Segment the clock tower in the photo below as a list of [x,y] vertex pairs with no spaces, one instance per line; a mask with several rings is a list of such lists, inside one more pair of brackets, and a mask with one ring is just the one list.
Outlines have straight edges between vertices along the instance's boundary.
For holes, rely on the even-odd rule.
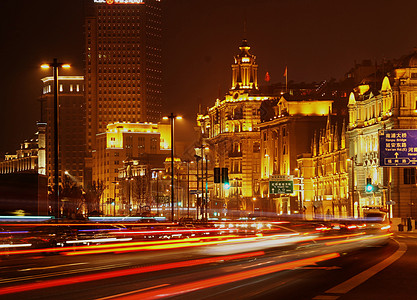
[[255,61],[256,58],[257,57],[249,53],[250,47],[248,44],[246,39],[243,39],[241,46],[239,48],[241,52],[234,57],[234,64],[232,64],[232,85],[231,90],[258,90],[257,71],[258,66]]

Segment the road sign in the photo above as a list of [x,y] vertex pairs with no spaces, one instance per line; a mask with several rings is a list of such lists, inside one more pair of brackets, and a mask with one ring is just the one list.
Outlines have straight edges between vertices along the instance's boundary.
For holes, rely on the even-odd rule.
[[190,190],[190,194],[200,194],[203,192],[200,190]]
[[379,130],[379,160],[380,166],[401,167],[413,166],[417,166],[417,130],[407,129],[397,129],[395,130]]
[[269,194],[292,194],[294,191],[293,185],[294,186],[293,180],[279,180],[281,181],[270,180],[269,183]]
[[271,175],[269,180],[272,181],[292,181],[293,179],[293,175]]

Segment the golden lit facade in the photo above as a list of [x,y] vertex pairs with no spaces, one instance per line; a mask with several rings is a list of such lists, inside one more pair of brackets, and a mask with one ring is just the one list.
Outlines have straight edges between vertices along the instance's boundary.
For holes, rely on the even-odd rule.
[[327,220],[334,218],[344,218],[349,216],[351,208],[349,198],[349,167],[347,159],[348,153],[346,146],[346,134],[345,123],[332,125],[329,117],[325,128],[319,130],[314,136],[312,143],[312,151],[298,156],[297,161],[298,165],[297,169],[300,177],[301,189],[299,199],[303,209],[304,216],[308,219],[323,218]]
[[0,162],[0,174],[24,173],[31,172],[37,173],[41,175],[46,175],[46,150],[45,146],[46,124],[44,123],[37,123],[38,131],[36,134],[36,138],[29,140],[24,141],[20,146],[20,149],[16,150],[16,154],[6,154],[4,160]]
[[[351,95],[349,101],[349,122],[348,131],[350,156],[353,162],[354,182],[350,183],[354,189],[355,216],[363,214],[364,209],[371,207],[389,208],[392,217],[408,217],[417,218],[417,210],[414,196],[417,191],[416,180],[416,167],[380,167],[378,151],[379,147],[378,130],[385,129],[417,129],[417,52],[404,59],[401,66],[393,71],[393,78],[385,77],[377,91],[373,90],[369,84],[364,84],[358,87]],[[370,194],[364,191],[368,180],[378,189]],[[386,206],[386,201],[394,201],[395,205]]]
[[208,108],[207,114],[199,114],[197,120],[203,136],[203,141],[209,148],[208,156],[211,162],[210,167],[228,168],[230,189],[225,189],[222,183],[215,183],[210,195],[210,203],[216,203],[215,207],[221,208],[218,212],[222,215],[241,215],[243,211],[250,211],[253,206],[252,200],[259,196],[259,189],[257,185],[260,172],[260,134],[257,126],[260,122],[260,108],[262,101],[273,98],[259,94],[258,86],[256,57],[249,52],[250,48],[244,39],[239,54],[235,56],[232,66],[232,86],[223,99],[217,99],[214,106]]
[[[118,213],[127,214],[130,208],[133,210],[133,203],[136,203],[136,211],[138,205],[146,203],[145,199],[149,193],[148,189],[151,176],[150,172],[152,168],[163,168],[165,159],[170,153],[170,126],[165,124],[141,123],[114,123],[108,125],[106,132],[97,134],[97,150],[93,152],[93,160],[94,164],[93,173],[93,180],[96,182],[103,182],[105,189],[101,199],[101,207],[106,214]],[[128,190],[122,180],[133,180]],[[115,198],[115,204],[111,204]],[[136,183],[138,189],[133,185]],[[122,188],[126,190],[123,193]],[[135,196],[134,193],[140,193]]]
[[95,149],[95,138],[97,133],[105,132],[107,124],[118,122],[127,122],[131,123],[142,122],[159,122],[161,118],[162,100],[162,10],[160,0],[148,0],[135,4],[119,4],[93,3],[93,0],[85,0],[85,61],[87,137],[87,166],[91,169],[91,151]]
[[[296,159],[301,155],[307,153],[311,153],[311,142],[316,131],[325,128],[327,117],[331,111],[333,100],[300,100],[286,94],[282,96],[274,108],[274,117],[264,122],[259,125],[261,138],[260,149],[260,173],[261,177],[260,182],[260,194],[262,198],[264,211],[268,211],[280,215],[287,215],[296,213],[300,213],[303,209],[303,199],[308,196],[304,193],[303,184],[305,188],[305,183],[302,178],[305,174],[300,174]],[[269,182],[274,175],[284,175],[293,176],[294,180],[294,194],[269,194]],[[311,160],[309,168],[314,168],[314,160]]]

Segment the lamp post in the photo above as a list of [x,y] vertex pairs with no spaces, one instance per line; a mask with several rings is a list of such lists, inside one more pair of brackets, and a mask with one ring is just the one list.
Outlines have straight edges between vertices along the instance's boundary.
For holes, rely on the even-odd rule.
[[351,162],[351,173],[352,177],[351,192],[351,210],[352,218],[354,218],[354,189],[355,185],[354,172],[354,157],[350,158],[349,158],[346,160]]
[[[162,170],[158,168],[154,168],[153,170],[152,168],[152,179],[156,179],[156,197],[155,195],[156,203],[156,216],[159,216],[159,176],[162,172]],[[152,186],[155,186],[151,182],[151,195],[153,195],[153,190]],[[155,180],[151,181],[154,182],[154,181]]]
[[202,159],[203,158],[198,155],[195,155],[196,163],[196,175],[197,187],[196,185],[197,193],[197,197],[196,214],[196,220],[200,219],[199,218],[199,206],[200,208],[200,214],[201,212],[201,201],[199,195],[199,172],[198,163],[200,159]]
[[114,185],[114,191],[113,206],[113,216],[116,216],[116,189],[119,183],[118,181],[114,181],[112,182]]
[[46,69],[53,68],[53,75],[54,107],[54,183],[56,212],[55,213],[56,220],[58,221],[60,215],[59,210],[60,210],[59,197],[59,172],[58,168],[59,166],[58,162],[59,152],[58,154],[59,148],[59,142],[58,137],[59,139],[58,131],[59,125],[58,127],[59,118],[58,113],[59,115],[58,104],[58,68],[62,67],[63,68],[70,68],[71,65],[58,62],[57,58],[54,58],[52,63],[44,64],[40,65],[42,69]]
[[172,113],[167,117],[163,117],[164,120],[170,119],[171,135],[171,220],[173,223],[174,219],[174,124],[175,118],[179,120],[183,118],[180,116],[175,115]]

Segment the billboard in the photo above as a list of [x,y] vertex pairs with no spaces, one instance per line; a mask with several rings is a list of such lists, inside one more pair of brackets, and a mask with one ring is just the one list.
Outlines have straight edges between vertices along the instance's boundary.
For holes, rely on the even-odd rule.
[[399,167],[410,167],[417,166],[417,130],[413,129],[393,129],[391,130],[379,130],[379,158],[380,166]]

